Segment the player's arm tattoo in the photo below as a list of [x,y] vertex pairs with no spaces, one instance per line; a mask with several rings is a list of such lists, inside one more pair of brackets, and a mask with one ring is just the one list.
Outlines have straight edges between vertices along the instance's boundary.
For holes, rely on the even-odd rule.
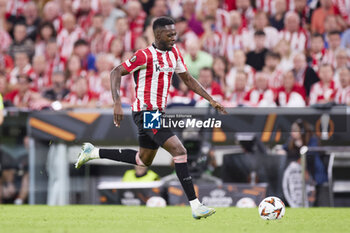
[[121,65],[120,65],[114,68],[113,69],[110,74],[110,79],[112,96],[114,103],[119,102],[120,102],[120,91],[121,77],[124,75],[126,75],[130,73]]
[[204,98],[210,102],[214,99],[207,93],[207,92],[201,84],[187,72],[183,72],[185,73],[180,73],[178,74],[179,76],[185,84],[186,85],[193,91]]

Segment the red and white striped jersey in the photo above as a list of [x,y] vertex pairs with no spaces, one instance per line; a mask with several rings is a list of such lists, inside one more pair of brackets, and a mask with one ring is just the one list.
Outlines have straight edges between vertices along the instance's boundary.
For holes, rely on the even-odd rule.
[[218,8],[216,12],[216,21],[215,26],[217,31],[221,32],[225,31],[225,29],[229,26],[230,18],[229,14],[226,10]]
[[333,4],[336,8],[337,13],[339,12],[340,14],[347,23],[350,24],[350,16],[349,18],[350,12],[350,1],[348,0],[333,0]]
[[241,29],[237,34],[223,34],[222,39],[221,51],[220,54],[228,59],[230,63],[234,63],[234,54],[235,50],[244,50],[244,37],[245,29]]
[[29,64],[27,64],[22,70],[18,67],[14,67],[14,68],[10,73],[8,77],[8,82],[10,85],[14,85],[17,84],[17,76],[23,74],[30,76],[33,72],[32,66]]
[[61,30],[57,37],[57,43],[59,47],[60,53],[60,55],[64,58],[68,58],[71,56],[73,49],[74,43],[79,39],[85,38],[85,34],[83,30],[79,27],[76,27],[73,32],[69,33],[65,28]]
[[187,71],[187,68],[180,52],[175,45],[171,51],[162,51],[157,49],[153,44],[145,49],[137,51],[132,58],[122,63],[123,67],[130,73],[133,73],[134,80],[136,84],[136,98],[132,106],[132,111],[153,110],[158,110],[163,111],[167,104],[167,98],[172,76],[174,72],[179,73],[183,73]]
[[349,105],[350,103],[350,86],[345,87],[347,88],[341,88],[341,87],[336,91],[335,98],[335,103],[340,104],[344,104]]
[[324,101],[329,102],[333,100],[335,96],[336,92],[335,84],[333,80],[330,84],[326,86],[322,81],[320,81],[312,85],[310,93],[310,98],[309,103],[310,105],[319,103],[320,102]]
[[8,0],[7,2],[7,6],[6,13],[9,17],[11,15],[15,16],[18,16],[23,14],[23,10],[26,3],[32,1],[30,0]]
[[247,93],[244,99],[248,105],[248,106],[255,107],[274,107],[276,106],[275,99],[275,94],[272,90],[268,88],[265,90],[260,90],[256,88],[253,88]]
[[210,54],[214,56],[219,55],[221,51],[221,47],[222,35],[218,32],[212,32],[214,33],[204,39],[202,43],[203,45],[203,49]]
[[290,92],[287,92],[284,87],[279,88],[277,96],[277,101],[278,99],[279,106],[286,107],[305,107],[306,105],[305,101],[306,95],[305,89],[301,86],[297,84],[295,84]]
[[90,49],[91,53],[95,54],[104,53],[108,53],[112,42],[114,38],[114,35],[110,31],[104,30],[102,32],[93,34],[89,39],[90,43]]
[[302,52],[307,48],[308,42],[308,36],[307,31],[302,28],[301,28],[296,32],[294,32],[292,33],[286,30],[285,29],[279,32],[279,40],[284,39],[290,43],[291,49],[293,51],[297,51]]
[[142,10],[140,14],[138,15],[136,19],[129,19],[129,27],[132,32],[138,36],[142,34],[146,18],[147,18],[147,14]]

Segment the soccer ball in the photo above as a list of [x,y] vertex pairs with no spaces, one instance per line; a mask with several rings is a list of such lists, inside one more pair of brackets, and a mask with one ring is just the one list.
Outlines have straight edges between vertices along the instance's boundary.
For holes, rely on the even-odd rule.
[[149,207],[166,207],[166,202],[162,197],[154,196],[150,198],[149,198],[146,203],[146,206]]
[[267,197],[259,204],[259,208],[258,209],[260,217],[265,220],[273,220],[280,219],[284,216],[285,212],[285,206],[283,202],[277,197]]

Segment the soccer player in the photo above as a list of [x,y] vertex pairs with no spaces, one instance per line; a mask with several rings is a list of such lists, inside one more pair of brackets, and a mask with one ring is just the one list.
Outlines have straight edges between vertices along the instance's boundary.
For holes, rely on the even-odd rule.
[[187,152],[180,140],[169,128],[151,129],[143,129],[143,115],[145,111],[155,111],[164,112],[172,76],[175,71],[185,84],[193,91],[209,101],[212,107],[225,114],[227,113],[223,106],[212,98],[199,83],[199,82],[190,75],[184,62],[181,54],[175,44],[176,34],[174,20],[168,17],[160,17],[154,21],[153,26],[155,41],[152,45],[143,50],[139,50],[128,60],[113,69],[110,76],[111,79],[112,95],[114,102],[114,124],[119,127],[123,118],[123,111],[121,106],[120,93],[120,85],[122,76],[132,73],[136,84],[136,99],[132,106],[132,114],[134,121],[138,127],[139,139],[139,150],[123,149],[100,149],[89,143],[85,143],[82,148],[75,166],[79,168],[88,161],[93,159],[104,158],[124,162],[141,166],[150,166],[160,146],[167,150],[173,157],[176,173],[190,203],[193,217],[198,219],[212,215],[216,210],[207,207],[200,203],[196,196],[191,177],[188,170],[187,163]]

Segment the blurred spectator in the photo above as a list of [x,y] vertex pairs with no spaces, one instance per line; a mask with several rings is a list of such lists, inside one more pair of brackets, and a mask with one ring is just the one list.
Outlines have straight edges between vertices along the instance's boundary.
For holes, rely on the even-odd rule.
[[[128,18],[129,28],[132,33],[135,34],[136,37],[142,34],[144,27],[145,21],[147,16],[145,12],[143,11],[142,6],[140,2],[136,0],[129,0],[126,5],[126,11]],[[155,1],[155,4],[163,4],[161,3],[156,3]]]
[[203,23],[204,33],[201,35],[200,40],[201,46],[203,50],[207,52],[213,56],[216,56],[220,54],[222,35],[218,32],[215,29],[215,18],[211,16],[207,16],[206,18],[205,16]]
[[36,108],[36,104],[35,102],[40,99],[40,95],[34,91],[30,89],[30,84],[32,81],[28,75],[24,74],[19,74],[17,77],[17,82],[18,84],[16,89],[7,94],[4,98],[4,99],[9,101],[13,104],[12,105],[18,108],[29,109],[34,109]]
[[62,17],[60,14],[60,9],[58,4],[54,1],[50,1],[46,3],[43,10],[43,21],[46,22],[51,22],[54,26],[57,33],[59,33],[63,28],[63,22]]
[[349,15],[350,9],[350,2],[346,0],[333,0],[333,4],[335,7],[338,14],[339,11],[340,17],[341,15],[344,22],[344,26],[349,26],[350,24],[350,19]]
[[305,90],[302,86],[298,85],[295,81],[293,72],[291,71],[287,71],[283,76],[283,85],[278,89],[277,98],[277,102],[279,106],[284,107],[304,107],[306,106],[305,99],[306,95],[305,94]]
[[[92,24],[92,19],[95,14],[96,14],[97,10],[96,7],[94,10],[92,6],[93,2],[94,1],[88,0],[78,0],[79,3],[76,10],[73,9],[74,13],[75,11],[76,22],[79,27],[83,29],[85,33],[87,33]],[[67,14],[71,14],[69,13],[64,13]]]
[[101,13],[104,19],[103,24],[104,29],[110,32],[114,32],[114,25],[117,18],[126,16],[125,12],[119,9],[114,7],[113,4],[114,0],[100,0],[100,5],[101,9],[100,13]]
[[[97,106],[101,108],[108,108],[112,107],[114,102],[112,97],[110,83],[109,72],[107,71],[103,71],[100,76],[101,82],[101,89],[102,89],[99,95]],[[122,87],[120,90],[121,93],[120,96],[124,96],[123,89]],[[121,98],[121,102],[124,103],[124,102],[123,98]]]
[[241,0],[236,0],[236,7],[242,16],[242,23],[243,27],[247,28],[251,28],[252,27],[252,23],[255,13],[255,11],[251,4],[251,1]]
[[43,22],[40,26],[38,30],[38,37],[37,41],[35,45],[35,55],[44,55],[45,53],[45,51],[48,41],[53,38],[56,38],[56,32],[54,27],[52,23],[48,22]]
[[339,82],[340,76],[340,69],[344,67],[349,68],[349,55],[347,51],[342,49],[338,49],[336,52],[335,59],[335,66],[334,68],[335,72],[334,77],[334,81],[337,89],[338,88],[340,87],[340,80]]
[[218,82],[223,90],[225,89],[226,81],[226,76],[228,72],[228,63],[225,57],[219,56],[217,57],[215,57],[213,63],[214,81]]
[[100,93],[104,90],[103,89],[101,85],[101,74],[104,72],[109,72],[112,70],[113,66],[113,57],[109,55],[102,53],[101,53],[97,56],[96,61],[96,72],[92,73],[88,75],[88,84],[89,90],[97,94],[102,94]]
[[170,13],[170,15],[171,17],[176,19],[177,18],[182,16],[183,11],[182,4],[183,0],[169,0],[167,1]]
[[313,34],[311,38],[311,43],[309,52],[309,56],[308,60],[310,61],[310,66],[317,72],[319,67],[322,63],[324,60],[326,52],[326,50],[324,47],[324,40],[322,35],[317,33],[315,34]]
[[35,56],[33,59],[33,70],[29,75],[32,81],[30,86],[33,90],[40,91],[40,92],[44,90],[51,85],[51,81],[48,72],[47,68],[48,68],[45,57],[42,55],[38,55],[40,56]]
[[266,35],[265,35],[264,31],[256,31],[254,34],[255,49],[254,50],[247,53],[247,64],[253,67],[255,70],[260,71],[261,71],[265,64],[265,58],[266,54],[268,51],[265,46]]
[[74,44],[78,39],[82,39],[85,38],[85,34],[83,30],[78,26],[76,25],[76,21],[75,16],[69,13],[67,13],[62,16],[63,24],[63,28],[58,34],[57,39],[57,43],[59,47],[60,53],[60,54],[63,58],[68,59],[72,53]]
[[110,53],[113,57],[113,64],[114,66],[118,66],[122,61],[121,59],[124,52],[124,47],[123,43],[120,39],[116,38],[111,42],[110,51]]
[[187,20],[189,28],[198,35],[200,35],[203,33],[203,29],[200,21],[196,19],[196,13],[195,8],[196,4],[196,0],[183,0],[183,14],[182,16]]
[[310,93],[310,99],[309,103],[310,105],[317,104],[323,104],[331,102],[333,102],[336,92],[335,84],[333,80],[333,69],[331,65],[327,64],[324,64],[320,66],[319,71],[319,75],[320,81],[312,85]]
[[34,43],[35,42],[37,37],[39,25],[40,25],[40,20],[36,3],[32,2],[28,2],[24,5],[23,14],[25,20],[24,23],[26,24],[27,28],[27,38],[31,39]]
[[307,5],[308,1],[306,0],[294,0],[295,9],[296,13],[298,13],[301,20],[301,26],[304,28],[309,30],[310,28],[312,11],[310,7]]
[[72,55],[69,59],[67,63],[65,74],[66,76],[66,86],[68,89],[72,88],[72,87],[79,78],[85,78],[87,77],[87,73],[86,71],[82,69],[80,60],[78,56],[76,55]]
[[[287,163],[299,161],[300,157],[299,151],[302,146],[317,147],[319,143],[317,137],[313,133],[310,124],[303,120],[299,119],[293,123],[291,127],[290,137],[287,143],[284,147],[287,152],[288,157]],[[306,156],[307,160],[307,170],[311,175],[318,185],[328,181],[325,167],[318,152],[308,152],[308,156]]]
[[198,79],[199,73],[200,70],[205,67],[212,67],[213,59],[211,55],[205,52],[200,50],[200,45],[197,40],[193,39],[189,40],[187,40],[186,44],[186,48],[187,54],[185,54],[184,59],[185,63],[186,63],[190,73],[194,78]]
[[230,21],[228,12],[225,10],[221,8],[219,8],[220,1],[218,0],[203,0],[200,5],[201,8],[197,10],[197,19],[203,22],[209,15],[209,18],[213,19],[213,31],[217,31],[224,32],[226,31]]
[[150,10],[150,14],[147,21],[150,22],[152,19],[157,18],[159,17],[168,15],[168,9],[167,2],[164,0],[155,0],[154,3],[154,4]]
[[33,42],[29,39],[27,39],[27,28],[25,24],[23,23],[17,23],[14,27],[14,39],[8,50],[8,54],[13,58],[15,57],[15,53],[20,52],[25,52],[31,59],[34,54],[34,46]]
[[228,59],[230,63],[234,63],[234,54],[236,50],[243,50],[244,48],[244,40],[243,35],[247,32],[245,31],[247,30],[242,27],[242,21],[241,16],[238,11],[231,11],[229,17],[230,15],[230,25],[228,29],[228,32],[223,34],[222,48],[221,55],[223,55]]
[[319,79],[317,75],[313,69],[307,65],[306,58],[304,54],[300,53],[295,55],[293,60],[294,66],[293,71],[296,82],[298,84],[304,87],[306,92],[306,96],[309,97],[311,86],[315,83],[319,81]]
[[33,72],[33,70],[29,60],[28,54],[24,52],[16,52],[18,53],[14,54],[15,58],[15,65],[14,69],[10,72],[8,81],[11,86],[16,85],[18,80],[16,76],[24,74],[28,76]]
[[286,15],[284,21],[284,25],[285,25],[284,29],[279,32],[279,39],[284,39],[289,42],[292,50],[303,52],[307,47],[308,43],[308,33],[305,29],[300,26],[300,19],[299,15],[295,12],[289,11]]
[[80,77],[79,77],[72,86],[69,94],[64,97],[62,104],[63,109],[80,108],[92,108],[96,107],[96,103],[98,98],[96,94],[88,90],[88,82],[86,78]]
[[78,39],[74,44],[73,49],[73,55],[75,55],[79,57],[82,69],[87,71],[96,70],[95,63],[95,58],[94,54],[90,52],[89,44],[86,40],[82,39]]
[[149,182],[159,180],[159,175],[154,172],[146,167],[140,166],[134,166],[134,169],[127,170],[124,174],[123,177],[122,181],[125,182]]
[[281,58],[280,64],[279,65],[279,69],[286,71],[293,69],[293,60],[294,54],[291,49],[290,46],[289,42],[284,39],[281,39],[276,45],[273,51],[279,54]]
[[340,50],[341,41],[340,32],[336,31],[333,31],[327,34],[328,47],[329,47],[324,57],[323,62],[330,64],[334,67],[336,64],[335,58],[336,52],[339,48]]
[[62,101],[69,93],[69,88],[68,90],[65,86],[65,76],[64,72],[58,71],[57,71],[52,74],[52,83],[51,88],[43,92],[42,96],[47,99],[51,101]]
[[282,79],[283,71],[279,69],[278,65],[279,65],[281,59],[279,54],[277,53],[271,52],[267,52],[265,58],[265,67],[264,65],[263,71],[269,75],[269,87],[275,89],[279,88],[282,84]]
[[268,75],[265,73],[261,72],[257,72],[255,76],[255,87],[250,90],[246,95],[244,99],[248,106],[255,107],[275,107],[276,105],[274,99],[275,99],[275,95],[273,91],[273,90],[268,87]]
[[175,24],[177,34],[176,43],[180,50],[184,50],[185,48],[186,41],[189,39],[198,39],[196,34],[189,28],[188,22],[185,17],[181,17],[176,19]]
[[48,68],[48,76],[51,77],[52,73],[55,71],[64,71],[65,69],[66,62],[67,60],[65,58],[61,57],[58,50],[58,46],[56,42],[56,39],[52,38],[47,43],[44,56],[45,56],[47,62]]
[[[224,95],[219,84],[218,83],[214,81],[213,73],[212,69],[207,67],[204,67],[200,69],[198,79],[199,82],[203,87],[215,100],[220,102],[224,99]],[[209,103],[203,99],[204,98],[198,95],[194,95],[193,98],[197,101],[196,106],[207,106]]]
[[106,53],[109,51],[111,43],[114,38],[114,36],[111,32],[104,29],[103,26],[103,16],[100,14],[95,14],[92,19],[92,26],[89,30],[88,34],[88,38],[90,42],[90,50],[92,54]]
[[325,30],[324,26],[325,20],[328,15],[332,15],[336,14],[336,10],[334,4],[333,6],[332,0],[320,0],[320,2],[321,6],[313,12],[311,22],[311,29],[312,33],[318,33],[323,34]]
[[244,99],[247,93],[246,91],[247,81],[247,75],[246,73],[242,71],[237,71],[239,72],[236,72],[234,80],[235,80],[233,91],[226,94],[227,103],[224,104],[228,107],[232,107],[243,106],[245,101]]
[[121,39],[119,40],[123,41],[125,51],[132,51],[134,48],[137,35],[130,30],[128,23],[128,19],[126,17],[122,18],[123,17],[119,18],[118,18],[115,23],[116,34],[116,38]]
[[244,39],[245,48],[250,50],[254,50],[255,46],[254,35],[256,31],[264,31],[265,35],[266,35],[265,46],[267,49],[271,49],[277,44],[278,40],[278,32],[275,28],[268,25],[268,17],[266,13],[261,11],[255,14],[253,24],[253,29],[249,30],[247,37],[249,37]]
[[230,70],[226,77],[224,89],[226,94],[229,94],[233,89],[235,84],[235,80],[236,74],[238,71],[242,71],[246,73],[247,74],[246,87],[246,91],[250,90],[253,86],[255,81],[254,82],[255,69],[251,67],[252,66],[246,64],[246,57],[245,53],[241,50],[237,50],[234,55],[234,65]]
[[271,26],[275,28],[279,31],[283,29],[284,27],[284,20],[287,9],[287,4],[286,0],[275,0],[274,2],[275,6],[275,10],[276,12],[270,16],[270,22]]
[[339,68],[339,86],[337,89],[335,97],[335,103],[338,104],[350,105],[350,72],[348,67],[343,67]]

